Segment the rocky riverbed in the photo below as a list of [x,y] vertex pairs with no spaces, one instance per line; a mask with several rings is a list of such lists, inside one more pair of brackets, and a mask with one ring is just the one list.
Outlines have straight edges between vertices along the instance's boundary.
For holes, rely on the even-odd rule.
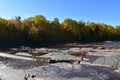
[[[1,51],[0,56],[0,80],[120,80],[120,51],[119,46],[120,42],[116,43],[117,42],[103,42],[105,43],[91,44],[78,44],[80,45],[72,44],[67,44],[63,46],[52,47],[48,48],[36,48],[31,50],[27,48],[24,47],[24,50],[20,50],[20,52],[17,48],[13,48],[9,51],[5,52],[6,51]],[[114,45],[115,43],[115,47]]]

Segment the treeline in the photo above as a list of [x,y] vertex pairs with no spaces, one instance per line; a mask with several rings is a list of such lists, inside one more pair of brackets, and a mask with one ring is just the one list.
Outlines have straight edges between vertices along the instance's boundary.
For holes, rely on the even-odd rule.
[[11,20],[0,18],[0,47],[13,47],[22,45],[27,46],[39,46],[47,44],[59,43],[70,42],[90,42],[97,41],[114,40],[119,40],[120,38],[120,26],[113,26],[102,23],[86,22],[82,21],[78,21],[68,18],[64,20],[64,21],[60,23],[58,18],[54,18],[54,20],[50,21],[46,19],[47,18],[42,15],[35,15],[37,16],[26,18],[28,19],[21,20],[21,18],[22,17],[18,16],[13,19],[9,19]]

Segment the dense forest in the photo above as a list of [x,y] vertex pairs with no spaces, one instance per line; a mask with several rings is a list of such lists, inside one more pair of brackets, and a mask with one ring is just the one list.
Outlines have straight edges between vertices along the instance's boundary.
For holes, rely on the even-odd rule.
[[63,22],[59,22],[59,19],[57,18],[55,18],[51,21],[47,20],[43,15],[35,15],[37,16],[26,18],[28,19],[21,20],[21,18],[22,17],[18,16],[13,19],[6,19],[0,18],[0,47],[17,47],[22,45],[27,46],[32,46],[32,47],[44,45],[49,44],[65,43],[74,42],[93,42],[109,40],[119,40],[120,38],[120,26],[113,26],[102,23],[87,22],[81,21],[83,20],[78,21],[68,18],[66,18]]

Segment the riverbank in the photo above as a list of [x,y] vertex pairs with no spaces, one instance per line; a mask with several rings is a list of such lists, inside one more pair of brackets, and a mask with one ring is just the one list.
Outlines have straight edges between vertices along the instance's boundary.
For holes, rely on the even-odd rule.
[[[45,48],[36,48],[33,50],[32,48],[32,53],[28,51],[22,51],[20,52],[18,51],[11,54],[10,55],[9,51],[0,53],[0,78],[3,80],[25,80],[26,77],[29,80],[94,80],[120,80],[120,50],[118,46],[117,47],[117,48],[113,46],[113,44],[114,43],[107,42],[107,46],[105,43],[97,44],[88,44],[71,46],[69,46],[74,44],[65,44],[68,46],[57,47]],[[56,60],[56,62],[54,62],[50,63],[50,60]],[[84,53],[85,53],[84,57],[80,55]],[[115,45],[119,44],[120,43],[116,43]]]

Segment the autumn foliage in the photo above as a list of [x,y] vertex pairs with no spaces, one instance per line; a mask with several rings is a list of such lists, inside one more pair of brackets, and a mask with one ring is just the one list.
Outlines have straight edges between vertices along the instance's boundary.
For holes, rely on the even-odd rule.
[[81,21],[83,20],[78,21],[68,18],[64,20],[64,21],[60,23],[58,18],[54,18],[54,20],[52,21],[47,20],[43,15],[35,15],[37,16],[26,18],[28,19],[21,20],[21,17],[19,16],[14,19],[9,19],[11,20],[0,18],[0,47],[16,47],[21,45],[28,46],[40,46],[50,44],[62,43],[71,42],[90,42],[97,41],[114,40],[119,40],[120,38],[120,26],[113,26],[102,23],[87,22]]

